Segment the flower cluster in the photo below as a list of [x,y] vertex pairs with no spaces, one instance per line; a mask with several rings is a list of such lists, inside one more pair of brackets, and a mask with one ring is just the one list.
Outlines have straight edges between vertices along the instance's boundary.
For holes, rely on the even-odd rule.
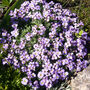
[[[87,53],[87,51],[85,48],[87,37],[87,33],[83,31],[82,33],[81,29],[82,30],[83,23],[82,22],[78,20],[78,18],[75,13],[71,13],[68,9],[63,9],[60,3],[55,3],[52,1],[48,3],[44,0],[33,0],[31,1],[26,1],[22,4],[20,8],[10,12],[11,19],[12,25],[12,29],[13,29],[10,34],[6,31],[4,29],[2,33],[2,38],[0,38],[0,41],[3,42],[3,48],[8,51],[7,56],[2,61],[3,64],[8,64],[8,62],[12,64],[12,66],[16,69],[18,69],[26,74],[26,77],[23,78],[21,82],[24,85],[29,85],[33,88],[36,89],[42,86],[47,87],[45,88],[50,88],[55,84],[60,81],[67,80],[70,74],[70,72],[76,72],[80,71],[85,68],[86,68],[87,64],[87,60],[85,60],[85,57]],[[28,30],[25,26],[24,28],[24,23],[27,24],[28,22]],[[81,30],[81,36],[79,36]],[[22,24],[20,23],[23,22]]]

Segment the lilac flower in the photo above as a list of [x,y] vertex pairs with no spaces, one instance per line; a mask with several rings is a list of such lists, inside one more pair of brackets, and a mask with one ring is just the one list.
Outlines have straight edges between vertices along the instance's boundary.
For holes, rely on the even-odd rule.
[[67,9],[63,9],[63,14],[66,15],[70,16],[71,14],[71,12]]
[[23,7],[27,5],[28,3],[29,5],[29,1],[25,1],[25,3],[24,1],[22,5],[21,3],[21,7]]
[[63,21],[62,25],[66,28],[67,28],[68,24],[68,22],[67,21]]
[[72,63],[70,64],[68,64],[67,66],[71,72],[73,69],[74,68]]
[[23,67],[21,67],[22,72],[26,72],[26,67],[21,66]]
[[83,39],[87,39],[87,33],[83,31],[82,36]]
[[85,59],[82,63],[82,67],[85,68],[87,67],[88,63],[87,59],[86,61]]
[[28,81],[28,80],[29,79],[23,78],[21,82],[23,85],[27,85]]
[[48,69],[44,68],[43,70],[42,68],[42,74],[43,72],[46,76],[48,72]]
[[77,72],[81,71],[81,67],[79,66],[77,66],[76,69]]
[[63,75],[64,80],[68,75],[68,72],[64,72]]
[[38,4],[35,8],[35,10],[40,10],[40,6]]
[[59,8],[59,9],[63,7],[59,4],[61,3],[57,3],[53,6],[56,8],[54,9]]
[[19,48],[22,49],[25,47],[26,43],[26,41],[22,38],[21,37],[21,41],[19,45]]
[[30,60],[30,56],[27,54],[25,55],[26,61],[29,61]]
[[27,33],[25,36],[27,41],[30,41],[31,40],[30,35],[30,33]]
[[58,59],[57,55],[55,54],[57,53],[53,54],[52,59],[53,60],[54,60]]
[[30,54],[30,58],[32,59],[36,56],[34,54]]
[[62,65],[64,65],[69,64],[69,60],[67,59],[63,59],[62,61]]
[[78,50],[79,51],[81,52],[84,48],[84,47],[85,46],[81,45],[77,48]]
[[43,78],[40,82],[40,84],[42,87],[45,83],[45,80]]
[[7,31],[5,30],[3,30],[2,35],[2,36],[6,36],[7,35]]
[[41,13],[36,12],[36,14],[35,12],[33,18],[35,19],[39,19],[39,20],[43,18],[41,14]]
[[32,11],[33,10],[34,12],[35,8],[35,5],[32,1],[30,4],[29,2],[29,5]]
[[51,88],[52,86],[52,81],[50,80],[46,80],[45,85],[47,88]]
[[8,44],[4,44],[3,47],[6,51],[8,48]]
[[2,63],[3,65],[8,64],[7,60],[2,59]]
[[83,57],[87,54],[84,55],[84,52],[79,52],[75,55],[79,58],[79,57]]
[[43,15],[45,18],[49,16],[50,15],[50,11],[48,10],[47,12],[46,9],[43,13]]
[[73,59],[73,55],[72,57],[73,53],[71,56],[71,53],[68,53],[67,58],[69,59]]
[[71,45],[71,43],[69,42],[67,42],[64,44],[66,48],[70,47]]
[[18,30],[14,30],[11,32],[12,36],[17,37],[19,35]]
[[32,73],[32,78],[37,76],[36,75],[35,73]]
[[37,79],[35,82],[34,80],[34,84],[38,89],[38,84],[39,86]]
[[44,75],[44,73],[43,72],[39,72],[38,74],[38,78],[42,79]]
[[15,29],[17,29],[18,24],[14,23],[16,24],[12,24],[12,27]]

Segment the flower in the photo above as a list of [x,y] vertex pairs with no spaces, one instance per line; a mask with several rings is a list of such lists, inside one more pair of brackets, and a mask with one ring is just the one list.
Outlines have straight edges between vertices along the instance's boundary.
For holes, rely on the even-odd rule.
[[11,33],[12,36],[17,37],[19,35],[18,30],[13,30]]
[[29,79],[23,78],[21,82],[23,85],[27,85],[28,81],[28,80]]
[[39,72],[38,74],[38,78],[42,79],[44,75],[44,73],[43,72]]
[[30,35],[30,33],[27,33],[25,36],[26,40],[29,41],[31,40]]
[[3,30],[2,35],[2,36],[6,36],[7,35],[7,31],[5,30]]
[[40,84],[42,87],[45,83],[45,80],[43,78],[40,82]]
[[3,65],[8,64],[7,60],[4,60],[3,58],[2,63]]
[[5,50],[8,49],[8,44],[4,44],[3,47]]

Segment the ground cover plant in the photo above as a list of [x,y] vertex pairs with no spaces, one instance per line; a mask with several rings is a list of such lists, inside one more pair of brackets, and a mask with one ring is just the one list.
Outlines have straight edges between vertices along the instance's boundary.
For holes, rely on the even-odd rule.
[[19,9],[15,9],[14,11],[10,11],[11,21],[11,27],[9,31],[2,29],[2,37],[0,38],[1,44],[0,44],[2,48],[1,47],[2,63],[4,65],[10,65],[10,67],[16,69],[22,76],[23,77],[18,80],[19,84],[17,85],[21,85],[21,83],[24,85],[34,89],[38,89],[40,88],[44,89],[46,88],[50,88],[54,86],[59,82],[68,81],[69,78],[76,72],[80,71],[85,68],[86,68],[87,64],[87,60],[85,60],[86,55],[87,51],[85,47],[87,38],[87,34],[83,29],[83,24],[78,18],[75,13],[71,13],[68,9],[63,9],[60,3],[55,3],[52,1],[48,3],[44,1],[40,0],[33,0],[31,1],[25,1],[21,6]]

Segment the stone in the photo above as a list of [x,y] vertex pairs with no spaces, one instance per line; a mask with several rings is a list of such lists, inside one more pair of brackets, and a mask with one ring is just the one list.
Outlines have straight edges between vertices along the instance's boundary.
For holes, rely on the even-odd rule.
[[70,83],[71,89],[72,90],[90,90],[90,64],[88,67],[81,72],[79,72],[75,78],[71,80],[71,85]]

